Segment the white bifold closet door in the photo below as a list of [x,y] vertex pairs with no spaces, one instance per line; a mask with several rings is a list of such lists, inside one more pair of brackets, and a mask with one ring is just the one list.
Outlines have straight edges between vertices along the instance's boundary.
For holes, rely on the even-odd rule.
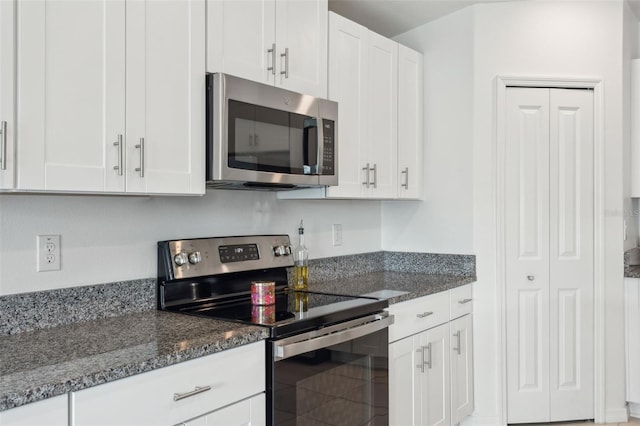
[[505,232],[507,367],[507,423],[526,423],[590,419],[594,417],[593,362],[594,327],[593,288],[594,229],[593,164],[593,92],[588,90],[533,88],[507,88],[506,101],[505,194]]

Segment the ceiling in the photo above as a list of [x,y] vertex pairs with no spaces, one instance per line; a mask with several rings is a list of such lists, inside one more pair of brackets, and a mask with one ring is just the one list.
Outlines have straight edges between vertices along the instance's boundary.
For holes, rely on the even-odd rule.
[[505,0],[485,0],[481,1],[459,0],[329,0],[329,9],[378,33],[388,37],[392,37],[417,27],[475,3],[483,3],[495,1],[507,1]]
[[[478,3],[486,3],[510,0],[328,0],[329,9],[378,33],[390,38],[473,4]],[[640,0],[627,0],[637,16],[640,16]]]

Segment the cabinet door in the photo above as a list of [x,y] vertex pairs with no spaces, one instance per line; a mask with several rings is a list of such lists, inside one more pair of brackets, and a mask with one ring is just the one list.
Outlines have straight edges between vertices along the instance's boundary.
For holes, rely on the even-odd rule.
[[15,1],[0,1],[0,58],[3,58],[0,62],[0,183],[0,189],[12,189],[14,185],[14,158],[15,136],[15,113],[14,109],[15,103],[15,25]]
[[327,32],[328,4],[327,0],[278,0],[276,4],[276,40],[278,65],[276,76],[276,84],[290,90],[306,94],[323,97],[327,97]]
[[[216,411],[206,416],[207,425],[244,426],[244,425],[257,426],[262,426],[266,424],[266,406],[265,395],[261,394]],[[191,422],[187,424],[191,426]]]
[[367,117],[367,160],[373,170],[370,170],[371,196],[377,198],[397,198],[397,157],[398,119],[397,115],[398,73],[398,43],[370,31],[369,36],[369,51],[367,73],[364,79],[368,88],[368,97],[366,105]]
[[449,341],[449,324],[447,323],[424,332],[416,336],[416,345],[422,352],[425,371],[419,375],[418,384],[420,398],[421,416],[421,425],[432,426],[442,426],[450,424],[450,390]]
[[466,315],[455,320],[450,323],[451,339],[451,418],[451,424],[456,425],[460,423],[464,418],[472,413],[474,405],[473,380],[473,350],[472,315]]
[[255,81],[274,84],[276,73],[275,64],[279,63],[277,56],[277,51],[269,52],[275,42],[275,0],[250,0],[246,1],[228,0],[207,0],[207,72],[222,72]]
[[127,3],[127,92],[126,97],[127,119],[127,191],[140,193],[204,194],[205,82],[205,0],[184,1],[135,1]]
[[364,194],[363,183],[366,179],[363,170],[366,164],[366,138],[367,90],[364,78],[368,61],[368,37],[369,31],[364,27],[333,13],[329,13],[329,88],[328,95],[330,99],[339,103],[338,143],[339,185],[327,188],[327,197],[360,197]]
[[423,368],[417,363],[421,356],[416,357],[416,348],[414,348],[414,337],[410,336],[392,343],[389,346],[389,425],[416,425],[420,424],[417,414],[421,411],[418,407],[421,405],[421,399],[416,388],[418,383],[417,378]]
[[64,394],[58,396],[0,412],[0,425],[5,426],[40,426],[44,425],[51,426],[68,426],[68,395]]
[[405,199],[418,199],[422,196],[423,184],[423,79],[423,58],[422,54],[399,44],[398,59],[398,177],[399,181],[398,192],[398,197]]
[[19,43],[17,52],[18,86],[17,133],[21,142],[17,143],[18,173],[17,187],[21,189],[100,192],[105,191],[121,191],[124,187],[124,177],[113,167],[118,165],[118,146],[113,145],[124,132],[125,60],[125,7],[123,1],[115,0],[86,1],[35,0],[17,2],[17,31]]
[[640,404],[640,279],[625,278],[624,282],[625,286],[625,315],[626,321],[625,325],[626,337],[627,389],[627,399],[631,404],[632,414],[637,415],[637,409]]

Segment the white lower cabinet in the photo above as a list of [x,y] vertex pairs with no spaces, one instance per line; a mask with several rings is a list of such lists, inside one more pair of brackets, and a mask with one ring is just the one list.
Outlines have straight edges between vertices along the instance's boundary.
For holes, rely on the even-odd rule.
[[[72,393],[73,418],[75,426],[122,425],[167,425],[186,424],[190,425],[217,424],[257,425],[264,424],[265,358],[264,342],[258,342],[186,362]],[[246,419],[252,419],[248,424]]]
[[68,395],[64,394],[58,396],[0,412],[0,425],[5,426],[66,426],[69,424],[68,415]]
[[625,309],[626,351],[627,385],[627,399],[631,416],[636,417],[640,417],[640,279],[632,278],[625,278]]
[[256,396],[220,409],[213,412],[207,415],[182,423],[181,426],[213,426],[217,425],[232,426],[262,426],[266,424],[266,399],[264,393]]
[[[393,305],[388,310],[397,318],[390,329],[389,366],[390,425],[415,425],[442,426],[457,425],[473,411],[473,382],[472,329],[471,304],[465,300],[470,299],[471,287],[467,285],[456,289]],[[450,304],[464,306],[463,310],[457,309],[455,314],[464,313],[459,318],[450,318]],[[425,328],[416,332],[416,323],[422,321]]]

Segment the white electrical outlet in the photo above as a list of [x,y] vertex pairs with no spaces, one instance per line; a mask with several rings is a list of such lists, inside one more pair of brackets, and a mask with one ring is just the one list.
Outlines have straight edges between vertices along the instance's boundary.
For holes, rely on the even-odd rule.
[[334,246],[338,246],[342,245],[342,225],[340,224],[333,224],[332,227],[333,244]]
[[61,240],[60,235],[38,235],[37,240],[37,272],[61,270]]

